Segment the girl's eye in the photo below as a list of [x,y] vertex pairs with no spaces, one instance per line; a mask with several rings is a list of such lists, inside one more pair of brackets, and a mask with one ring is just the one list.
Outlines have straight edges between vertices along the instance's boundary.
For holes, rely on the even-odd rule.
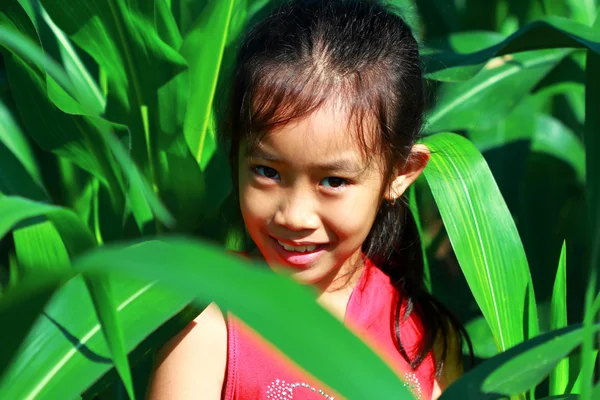
[[257,175],[271,179],[279,179],[279,175],[277,171],[275,169],[265,166],[259,166],[261,165],[253,167],[254,171]]
[[334,188],[334,189],[343,187],[348,183],[345,179],[337,177],[327,177],[321,181],[321,184],[326,187],[330,188]]

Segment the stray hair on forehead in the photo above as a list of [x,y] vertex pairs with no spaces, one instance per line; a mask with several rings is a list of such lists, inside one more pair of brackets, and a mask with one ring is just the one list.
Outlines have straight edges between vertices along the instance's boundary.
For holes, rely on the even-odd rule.
[[[354,76],[347,76],[342,79],[339,75],[326,76],[326,69],[317,65],[309,66],[306,80],[299,79],[299,75],[290,73],[288,77],[278,76],[273,79],[265,78],[257,83],[257,89],[252,92],[253,97],[248,96],[248,118],[249,124],[242,139],[248,154],[254,153],[257,146],[265,136],[284,126],[308,117],[316,112],[325,110],[342,116],[343,126],[336,127],[349,136],[357,143],[366,166],[372,162],[384,165],[385,171],[391,168],[390,159],[384,152],[385,147],[379,132],[378,115],[369,105],[376,103],[376,96],[372,87],[362,90],[352,81],[358,78]],[[286,89],[297,84],[297,90]],[[285,82],[277,82],[278,79],[285,79]],[[298,132],[301,136],[304,132]]]
[[[238,155],[242,146],[252,149],[269,133],[284,125],[304,118],[322,107],[338,103],[348,116],[346,132],[353,135],[367,160],[381,161],[387,183],[391,183],[396,168],[406,163],[421,132],[425,103],[422,71],[418,44],[398,9],[382,0],[289,0],[277,5],[261,20],[246,32],[239,45],[224,115],[218,115],[222,138],[230,149],[230,161],[234,184],[238,178]],[[398,351],[414,369],[418,367],[433,348],[435,338],[442,337],[442,357],[435,370],[440,374],[450,341],[457,340],[459,350],[464,338],[471,349],[470,341],[460,321],[425,289],[423,256],[416,224],[404,198],[397,202],[382,201],[373,225],[362,247],[363,253],[388,275],[401,294],[394,315],[390,316],[396,333]],[[400,325],[411,312],[416,312],[426,328],[415,357],[409,357],[400,337]],[[406,303],[404,315],[400,312],[402,303]]]

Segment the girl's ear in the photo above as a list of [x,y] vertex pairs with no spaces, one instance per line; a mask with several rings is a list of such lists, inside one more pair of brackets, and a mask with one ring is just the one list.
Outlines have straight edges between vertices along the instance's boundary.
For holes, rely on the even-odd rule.
[[430,158],[430,152],[426,145],[420,144],[416,144],[412,148],[407,161],[405,165],[398,165],[396,169],[396,174],[388,189],[385,192],[385,199],[392,202],[401,197],[405,190],[415,181],[425,168]]

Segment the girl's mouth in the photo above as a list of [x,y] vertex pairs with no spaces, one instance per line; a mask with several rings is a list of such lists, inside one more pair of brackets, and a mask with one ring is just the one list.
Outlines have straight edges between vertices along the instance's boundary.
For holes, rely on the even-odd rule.
[[293,246],[278,240],[270,236],[270,238],[279,257],[283,260],[285,264],[298,268],[305,268],[323,254],[326,246],[326,244],[309,244],[301,246]]

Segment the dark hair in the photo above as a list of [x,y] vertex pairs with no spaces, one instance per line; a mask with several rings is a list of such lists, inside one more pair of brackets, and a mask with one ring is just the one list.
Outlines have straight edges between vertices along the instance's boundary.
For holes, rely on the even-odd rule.
[[[420,136],[425,104],[422,73],[418,45],[409,27],[393,7],[374,0],[296,0],[286,2],[249,30],[240,45],[228,107],[221,129],[230,146],[230,159],[235,180],[237,180],[237,161],[240,143],[245,142],[252,147],[268,132],[295,119],[308,115],[330,100],[342,98],[350,113],[349,124],[354,123],[364,155],[370,159],[374,156],[383,163],[390,184],[395,167],[409,159],[412,146]],[[449,330],[456,331],[459,351],[464,337],[471,347],[468,337],[460,322],[424,289],[424,266],[417,227],[404,199],[394,204],[382,201],[372,228],[363,246],[364,253],[388,275],[401,294],[395,314],[391,316],[396,334],[398,350],[413,368],[417,368],[432,349],[438,335],[443,339],[441,360],[445,360],[449,341],[454,337]],[[418,355],[410,360],[399,334],[400,323],[412,312],[416,312],[423,323],[425,334],[418,346]],[[365,120],[375,120],[377,133],[375,143],[368,142],[363,132]],[[435,372],[441,374],[442,364],[438,361]],[[402,303],[406,305],[404,315],[400,316]]]

